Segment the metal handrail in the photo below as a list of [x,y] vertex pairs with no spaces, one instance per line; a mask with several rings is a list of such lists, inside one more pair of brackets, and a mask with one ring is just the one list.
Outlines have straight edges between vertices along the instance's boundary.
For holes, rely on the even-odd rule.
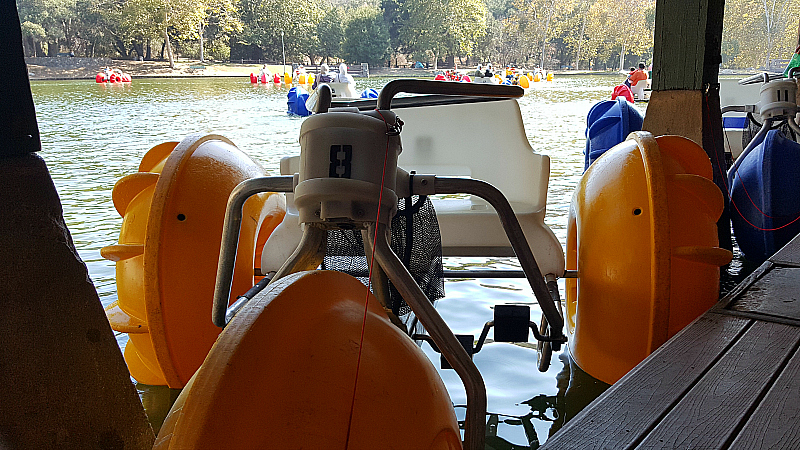
[[292,192],[293,182],[293,176],[276,176],[249,179],[242,182],[234,188],[229,197],[225,214],[213,301],[212,320],[217,327],[224,327],[226,323],[226,312],[231,292],[234,268],[235,264],[244,205],[247,199],[256,194],[264,192]]

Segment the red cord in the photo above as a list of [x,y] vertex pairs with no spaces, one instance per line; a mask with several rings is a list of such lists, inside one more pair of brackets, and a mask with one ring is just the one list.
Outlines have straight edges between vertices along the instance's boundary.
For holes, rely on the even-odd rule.
[[389,128],[388,124],[378,109],[376,110],[385,124],[387,132],[387,140],[382,172],[380,189],[375,230],[370,261],[367,287],[359,346],[359,350],[352,398],[345,445],[346,450],[349,446],[349,440],[350,436],[356,396],[356,391],[360,369],[361,358],[362,354],[366,323],[368,312],[368,305],[374,261],[375,249],[377,245],[378,224],[380,221],[380,213],[382,201],[382,195],[385,183],[385,176],[386,166],[390,144]]
[[[748,224],[754,228],[761,231],[776,231],[786,227],[800,220],[800,215],[784,225],[774,228],[763,228],[756,225],[749,221],[739,209],[730,194],[730,188],[727,184],[727,174],[721,173],[723,183],[726,188],[725,196],[726,194],[730,204],[734,207],[741,218]],[[773,217],[764,213],[752,199],[743,182],[742,183],[742,188],[753,206],[764,216],[771,219],[775,219]],[[711,132],[712,145],[715,150],[713,152],[717,167],[720,172],[722,166],[717,159],[716,145],[715,138],[715,134]],[[708,98],[708,92],[705,96],[706,113],[710,123],[711,119],[711,115]],[[739,175],[737,166],[736,175]],[[724,139],[728,139],[726,135]]]

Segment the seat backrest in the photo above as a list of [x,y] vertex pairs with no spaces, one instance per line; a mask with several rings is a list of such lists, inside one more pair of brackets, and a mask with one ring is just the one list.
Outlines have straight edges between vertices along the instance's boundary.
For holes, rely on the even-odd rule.
[[489,182],[496,187],[513,203],[523,203],[537,210],[545,207],[549,174],[549,156],[534,153],[526,136],[518,103],[515,99],[495,101],[474,103],[464,103],[419,107],[398,108],[393,110],[404,122],[401,138],[403,150],[399,157],[398,166],[408,171],[446,176],[467,176]]
[[[549,157],[533,152],[525,133],[519,106],[515,99],[498,101],[417,107],[400,107],[393,110],[404,123],[401,134],[402,150],[398,160],[398,166],[408,171],[414,170],[421,174],[434,174],[440,176],[465,176],[489,182],[501,191],[512,204],[522,205],[535,211],[545,207],[549,177]],[[299,172],[299,155],[281,159],[280,169],[282,176]],[[287,207],[291,202],[287,195]]]
[[638,96],[638,98],[642,96],[647,85],[648,79],[643,79],[645,80],[639,80],[635,85],[631,86],[631,90],[633,94]]

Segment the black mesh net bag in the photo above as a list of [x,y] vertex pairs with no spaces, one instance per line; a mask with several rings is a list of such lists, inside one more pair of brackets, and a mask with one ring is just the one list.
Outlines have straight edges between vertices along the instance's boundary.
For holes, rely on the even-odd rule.
[[[742,136],[742,148],[745,149],[753,138],[754,138],[761,128],[763,124],[756,121],[752,114],[747,115],[746,127],[743,131]],[[787,138],[797,142],[800,137],[796,135],[792,129],[784,122],[778,127],[783,135]],[[773,125],[773,129],[777,127],[777,124]]]
[[[398,256],[421,289],[432,302],[444,297],[442,254],[440,231],[432,202],[425,195],[399,199],[397,214],[393,217],[391,227],[391,248]],[[368,280],[369,264],[364,249],[361,230],[334,230],[328,232],[326,255],[322,265],[323,269],[340,271],[350,274],[366,284]],[[410,308],[396,289],[390,282],[390,305],[386,305],[399,317],[410,312]]]

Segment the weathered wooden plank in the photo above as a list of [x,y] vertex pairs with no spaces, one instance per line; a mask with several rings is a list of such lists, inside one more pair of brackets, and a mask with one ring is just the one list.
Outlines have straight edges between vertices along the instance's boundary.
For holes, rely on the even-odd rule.
[[[702,378],[669,412],[636,448],[641,449],[714,449],[721,448],[735,437],[735,432],[773,382],[779,369],[791,355],[800,341],[800,327],[764,322],[755,322]],[[685,367],[685,362],[675,363]]]
[[782,449],[797,448],[800,441],[800,429],[797,425],[800,421],[800,354],[795,353],[775,383],[749,419],[728,450],[753,449]]
[[768,259],[775,263],[787,265],[800,266],[800,235],[797,235],[787,244],[780,250]]
[[667,91],[656,91],[652,93],[642,128],[656,136],[672,134],[685,137],[699,144],[703,143],[703,103],[702,92],[698,90],[671,90]]
[[760,313],[782,318],[800,320],[800,268],[775,267],[741,294],[738,299],[728,305],[731,310]]
[[541,449],[622,449],[635,444],[648,430],[652,428],[679,398],[695,384],[751,322],[747,319],[715,314],[706,314],[688,326],[636,367],[545,442]]
[[154,436],[120,350],[86,267],[79,257],[64,219],[58,194],[45,164],[39,155],[29,153],[26,157],[0,158],[0,287],[0,400],[0,449],[118,449],[139,450],[152,448]]
[[770,261],[766,261],[742,281],[712,308],[712,311],[723,313],[727,310],[729,306],[737,301],[739,296],[750,288],[750,286],[771,270],[775,265]]
[[708,0],[693,1],[689,0],[656,0],[656,18],[654,42],[654,91],[669,90],[700,90],[702,86],[703,66],[705,51],[705,40]]

